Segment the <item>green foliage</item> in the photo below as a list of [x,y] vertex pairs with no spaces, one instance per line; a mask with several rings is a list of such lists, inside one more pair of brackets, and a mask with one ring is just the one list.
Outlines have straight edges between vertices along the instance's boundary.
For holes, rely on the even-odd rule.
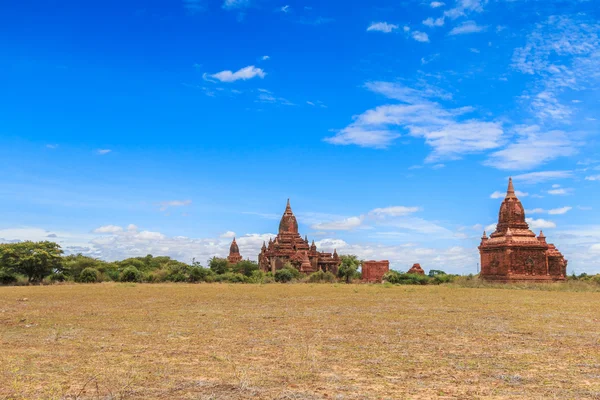
[[437,274],[439,275],[435,275],[432,281],[435,284],[440,284],[451,283],[455,280],[456,276],[455,275],[443,274]]
[[215,274],[219,275],[224,274],[230,271],[230,266],[229,262],[225,259],[216,257],[214,257],[208,261],[209,267]]
[[276,282],[285,283],[290,282],[294,279],[294,275],[291,269],[287,268],[282,268],[284,269],[277,270],[274,275],[274,278]]
[[253,271],[248,281],[250,283],[256,283],[260,284],[271,283],[275,282],[274,275],[270,272],[265,273],[265,272],[258,270],[254,271]]
[[246,276],[250,277],[254,271],[260,270],[259,269],[259,267],[257,263],[249,260],[244,260],[232,266],[232,271],[236,273],[240,273]]
[[438,270],[430,270],[428,276],[432,278],[433,278],[438,275],[447,275],[444,271]]
[[63,272],[55,272],[57,273],[53,273],[48,276],[49,281],[53,283],[58,282],[63,282],[67,280],[68,280],[67,275]]
[[61,255],[63,252],[58,244],[46,241],[38,242],[27,241],[25,242],[6,244],[0,244],[0,267],[6,269],[15,273],[27,276],[29,282],[41,282],[43,278],[54,272],[62,271],[62,259]]
[[120,281],[125,282],[140,282],[142,277],[142,274],[136,267],[132,266],[128,266],[121,272],[120,277]]
[[308,282],[315,283],[321,283],[323,282],[332,283],[336,281],[336,278],[334,274],[330,272],[324,272],[320,270],[308,276]]
[[244,275],[239,273],[227,272],[227,273],[215,276],[214,281],[217,282],[242,283],[247,283],[250,279]]
[[0,284],[7,285],[17,283],[18,279],[17,275],[13,272],[6,269],[0,269]]
[[341,255],[341,264],[338,270],[338,277],[345,280],[347,284],[350,283],[357,271],[362,261],[358,259],[356,255]]
[[213,271],[207,268],[199,266],[195,266],[190,269],[189,276],[189,281],[191,282],[214,281],[214,277],[215,275]]
[[74,255],[68,255],[63,258],[63,270],[66,275],[70,276],[73,280],[78,281],[83,270],[87,268],[93,268],[101,272],[109,268],[108,267],[109,263],[80,254]]
[[383,275],[383,282],[388,282],[393,284],[414,285],[426,285],[430,283],[431,279],[427,276],[418,274],[414,274],[400,273],[392,270]]
[[80,274],[78,278],[78,282],[87,283],[94,283],[99,281],[100,275],[99,271],[98,270],[94,268],[88,267],[83,270]]

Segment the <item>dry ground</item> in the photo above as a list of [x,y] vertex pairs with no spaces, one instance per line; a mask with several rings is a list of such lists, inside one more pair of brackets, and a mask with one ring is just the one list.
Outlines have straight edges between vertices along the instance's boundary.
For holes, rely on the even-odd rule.
[[0,398],[135,399],[217,399],[276,398],[280,399],[489,398],[520,399],[552,398],[561,399],[600,399],[600,293],[546,292],[542,291],[408,286],[305,284],[286,285],[174,284],[107,284],[0,288]]

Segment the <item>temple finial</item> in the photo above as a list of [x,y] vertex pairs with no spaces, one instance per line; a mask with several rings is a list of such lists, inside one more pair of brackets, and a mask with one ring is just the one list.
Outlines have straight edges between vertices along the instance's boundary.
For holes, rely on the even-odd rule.
[[510,198],[516,197],[514,188],[512,180],[512,177],[509,177],[509,180],[507,192],[506,198],[512,197]]

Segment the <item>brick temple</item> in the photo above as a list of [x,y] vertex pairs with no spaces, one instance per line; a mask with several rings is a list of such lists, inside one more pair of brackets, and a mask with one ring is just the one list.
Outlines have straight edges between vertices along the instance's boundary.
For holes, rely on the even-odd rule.
[[230,252],[228,257],[227,258],[228,262],[232,264],[236,264],[242,261],[242,256],[241,256],[239,248],[234,237],[232,243],[230,247]]
[[371,260],[369,261],[363,261],[361,268],[361,279],[366,282],[381,282],[385,273],[389,272],[389,260],[377,261]]
[[542,231],[538,237],[530,230],[527,223],[523,206],[515,194],[512,179],[509,179],[507,194],[500,207],[498,223],[495,232],[488,238],[485,231],[479,247],[481,258],[481,278],[492,281],[533,281],[537,282],[562,281],[566,279],[566,271],[567,261],[554,245],[546,243],[546,238]]
[[310,273],[318,271],[331,272],[336,274],[341,261],[336,251],[333,253],[319,252],[313,240],[310,245],[307,236],[303,239],[299,233],[298,223],[296,218],[293,213],[288,199],[286,208],[279,225],[279,232],[274,241],[270,239],[268,245],[264,242],[258,258],[261,270],[274,272],[283,268],[286,263],[290,263],[301,272],[306,273]]

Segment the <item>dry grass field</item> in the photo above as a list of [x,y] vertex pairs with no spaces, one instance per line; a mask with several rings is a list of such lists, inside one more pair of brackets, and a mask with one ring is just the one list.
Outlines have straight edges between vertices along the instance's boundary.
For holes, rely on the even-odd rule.
[[106,284],[0,288],[0,399],[249,399],[374,399],[401,398],[600,399],[600,293],[491,289],[472,289],[437,286],[409,286],[305,284],[286,285],[176,284]]

